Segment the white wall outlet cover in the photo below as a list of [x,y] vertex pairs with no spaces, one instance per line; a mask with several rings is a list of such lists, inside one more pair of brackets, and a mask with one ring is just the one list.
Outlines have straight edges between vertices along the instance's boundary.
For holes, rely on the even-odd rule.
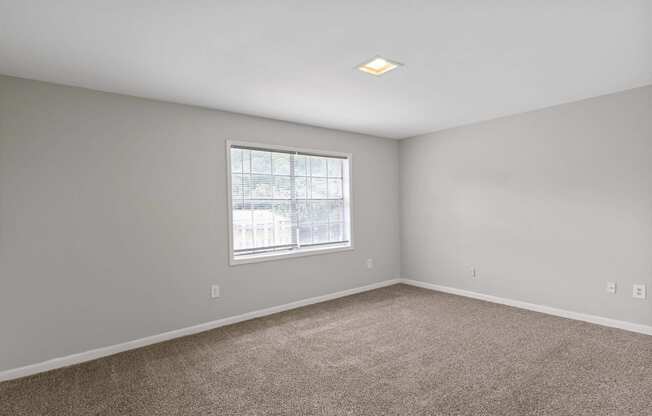
[[372,269],[373,267],[373,259],[370,258],[369,260],[368,258],[366,264],[368,269]]
[[636,284],[634,285],[633,286],[633,292],[632,296],[635,298],[644,299],[646,299],[646,285],[644,284]]
[[220,290],[219,285],[212,285],[211,288],[211,296],[212,298],[216,298],[220,297]]
[[617,286],[615,282],[607,282],[607,286],[606,289],[607,293],[615,294],[617,289]]

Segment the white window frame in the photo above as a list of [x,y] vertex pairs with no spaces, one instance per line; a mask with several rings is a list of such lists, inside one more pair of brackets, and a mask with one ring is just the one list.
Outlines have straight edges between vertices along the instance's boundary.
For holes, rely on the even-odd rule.
[[[323,150],[300,148],[288,146],[245,141],[226,140],[226,166],[227,188],[227,199],[229,262],[231,266],[300,257],[354,250],[354,215],[352,171],[353,159],[351,153],[347,153]],[[289,252],[272,252],[246,255],[239,258],[234,257],[234,230],[232,206],[231,146],[239,146],[257,148],[272,151],[296,152],[312,154],[316,156],[337,157],[345,159],[348,165],[348,178],[343,178],[343,183],[348,194],[348,204],[349,242],[339,244],[335,243],[327,246],[302,248]]]

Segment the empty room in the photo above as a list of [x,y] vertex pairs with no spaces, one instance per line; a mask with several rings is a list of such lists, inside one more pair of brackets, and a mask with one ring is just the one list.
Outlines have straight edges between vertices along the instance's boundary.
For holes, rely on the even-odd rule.
[[240,416],[652,416],[652,92],[652,0],[346,1],[0,0],[0,416]]

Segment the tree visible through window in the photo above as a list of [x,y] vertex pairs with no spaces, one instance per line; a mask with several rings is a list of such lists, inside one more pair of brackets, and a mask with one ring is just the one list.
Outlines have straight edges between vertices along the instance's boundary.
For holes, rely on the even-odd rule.
[[304,153],[298,151],[270,150],[259,147],[230,145],[231,182],[231,206],[233,258],[265,253],[295,252],[307,248],[311,248],[347,245],[350,241],[349,184],[349,159],[345,157]]

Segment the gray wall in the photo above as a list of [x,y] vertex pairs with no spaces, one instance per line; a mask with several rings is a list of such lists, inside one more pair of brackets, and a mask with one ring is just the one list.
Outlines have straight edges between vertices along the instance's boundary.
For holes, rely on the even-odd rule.
[[[648,325],[652,324],[652,300],[632,299],[632,283],[646,283],[652,290],[652,86],[630,91],[449,130],[400,141],[400,163],[402,276],[407,278]],[[606,294],[606,281],[616,281],[619,286],[617,295]],[[478,279],[471,279],[471,267],[477,267]]]
[[[396,141],[184,106],[0,76],[0,337],[0,370],[7,369],[151,335],[267,307],[399,277],[398,146]],[[353,153],[355,251],[228,267],[227,239],[225,139],[246,140]],[[210,299],[210,284],[221,284],[222,298]],[[374,258],[375,268],[370,270],[365,267],[366,258]]]
[[[271,306],[398,277],[400,253],[402,277],[650,325],[652,321],[652,301],[631,299],[632,283],[652,284],[652,87],[645,88],[413,138],[398,142],[331,130],[0,76],[0,366],[2,370],[126,341]],[[355,251],[228,267],[224,140],[246,140],[353,153]],[[616,295],[605,294],[606,281],[616,281],[620,288]],[[221,284],[222,298],[210,299],[210,284]],[[372,257],[376,268],[367,270],[364,261]],[[401,201],[401,232],[399,248],[399,188]],[[477,267],[478,279],[471,279],[470,267]]]

